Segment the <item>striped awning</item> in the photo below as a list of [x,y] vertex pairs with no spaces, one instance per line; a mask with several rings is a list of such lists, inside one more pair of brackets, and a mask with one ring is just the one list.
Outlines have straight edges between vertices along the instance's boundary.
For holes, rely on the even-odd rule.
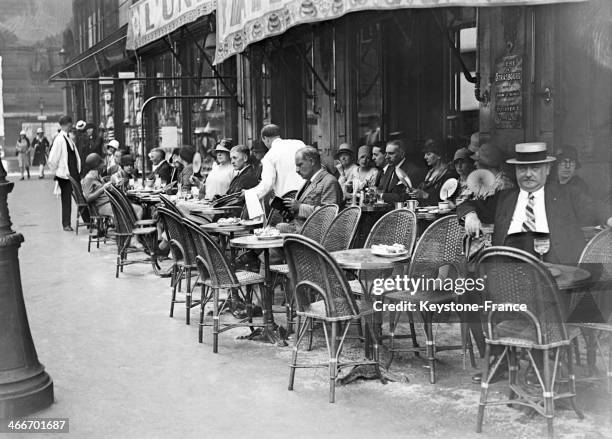
[[351,12],[370,10],[384,10],[410,8],[454,7],[482,7],[528,5],[538,5],[575,2],[587,0],[217,0],[217,44],[215,64],[219,63],[231,56],[244,51],[248,45],[272,36],[280,35],[290,28],[302,24],[335,19]]
[[141,0],[130,6],[129,21],[126,46],[126,50],[135,50],[161,38],[181,27],[213,12],[216,8],[217,0]]

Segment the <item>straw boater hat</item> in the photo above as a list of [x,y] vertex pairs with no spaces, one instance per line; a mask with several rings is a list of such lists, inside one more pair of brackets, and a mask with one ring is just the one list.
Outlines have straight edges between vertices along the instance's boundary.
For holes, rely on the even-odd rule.
[[529,143],[521,143],[515,145],[515,158],[506,160],[506,163],[515,165],[528,164],[549,163],[555,161],[555,157],[547,155],[547,145],[543,142],[533,142]]
[[36,133],[38,134],[42,134],[44,132],[42,128],[37,128]]
[[86,122],[82,120],[79,120],[76,124],[75,128],[78,130],[83,130],[85,128],[86,124]]

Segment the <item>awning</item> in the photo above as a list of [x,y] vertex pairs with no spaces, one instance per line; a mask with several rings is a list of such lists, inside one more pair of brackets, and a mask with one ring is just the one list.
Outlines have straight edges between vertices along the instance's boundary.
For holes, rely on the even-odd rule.
[[244,51],[248,45],[272,36],[281,34],[290,28],[302,24],[335,19],[351,12],[370,10],[384,10],[410,8],[454,7],[480,7],[528,5],[538,5],[575,2],[587,0],[384,0],[329,0],[325,1],[305,0],[217,0],[217,45],[215,59],[215,65],[231,56]]
[[126,46],[126,50],[135,50],[159,39],[181,27],[213,12],[216,8],[217,0],[140,0],[131,6]]
[[61,70],[51,75],[49,79],[50,82],[60,81],[73,78],[85,78],[98,75],[101,71],[107,70],[114,65],[120,64],[125,61],[125,43],[127,30],[127,26],[123,26],[103,40],[83,52],[70,61],[68,65]]

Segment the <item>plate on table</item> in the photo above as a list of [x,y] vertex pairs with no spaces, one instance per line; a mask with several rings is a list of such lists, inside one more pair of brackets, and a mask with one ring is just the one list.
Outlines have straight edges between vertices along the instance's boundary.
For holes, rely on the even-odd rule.
[[266,228],[255,229],[254,232],[256,239],[264,241],[265,240],[274,240],[283,238],[280,231],[274,227],[264,227]]
[[218,220],[215,224],[218,226],[223,227],[230,227],[239,225],[241,223],[241,219],[236,217],[231,217],[229,218],[222,218]]
[[281,239],[284,237],[281,235],[261,235],[257,236],[256,234],[256,238],[257,240],[266,241]]
[[263,224],[263,220],[261,218],[257,218],[255,219],[244,219],[240,221],[240,224],[246,226],[256,225]]
[[382,244],[378,245],[373,245],[371,248],[371,253],[374,255],[383,257],[392,258],[403,257],[408,256],[409,253],[405,246],[397,243],[393,245],[386,245]]

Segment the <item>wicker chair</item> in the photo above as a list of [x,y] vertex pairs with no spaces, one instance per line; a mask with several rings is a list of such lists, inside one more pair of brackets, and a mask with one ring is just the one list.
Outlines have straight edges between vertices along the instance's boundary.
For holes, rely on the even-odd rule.
[[[184,224],[197,250],[196,263],[204,286],[202,298],[200,302],[199,339],[201,344],[203,336],[203,327],[212,325],[204,322],[204,309],[206,304],[212,300],[213,306],[213,353],[218,353],[218,337],[220,333],[233,328],[249,326],[252,330],[258,326],[263,328],[264,324],[253,324],[253,316],[252,298],[254,293],[253,286],[258,285],[261,292],[265,285],[265,279],[263,275],[247,271],[233,271],[224,253],[216,242],[195,223],[185,219]],[[233,323],[221,323],[220,316],[228,304],[227,298],[219,307],[219,293],[220,289],[234,290],[242,293],[247,310],[247,317]]]
[[[94,203],[88,203],[82,191],[82,187],[76,180],[69,176],[69,179],[71,184],[73,197],[77,206],[76,233],[78,236],[78,229],[80,225],[86,225],[89,231],[88,242],[88,252],[90,252],[92,242],[96,242],[96,247],[99,248],[100,241],[106,241],[106,234],[111,217],[102,215],[99,214]],[[90,220],[89,222],[80,222],[79,218],[81,210],[87,210],[89,214]]]
[[[370,248],[374,245],[379,244],[392,245],[396,243],[403,244],[410,253],[412,252],[416,238],[417,230],[417,225],[416,216],[414,212],[407,209],[396,209],[384,215],[375,223],[366,240],[363,248]],[[370,271],[364,273],[371,278],[384,278],[388,277],[392,274],[393,270]],[[359,280],[351,280],[350,283],[352,289],[355,294],[362,295],[364,290],[363,285]],[[361,273],[357,273],[358,279],[361,279]]]
[[[110,185],[105,191],[110,200],[114,218],[116,229],[114,234],[117,246],[116,277],[119,277],[119,271],[123,272],[123,266],[139,263],[151,263],[155,271],[156,268],[156,260],[154,256],[153,257],[157,238],[157,227],[136,227],[129,213],[124,207],[122,203],[116,196],[116,191],[112,190]],[[151,256],[144,259],[136,260],[127,260],[127,255],[130,250],[130,244],[133,237],[139,238],[144,247],[144,251]]]
[[168,197],[162,194],[159,194],[159,198],[163,205],[166,209],[171,211],[180,217],[183,217],[184,215]]
[[[192,275],[197,273],[196,255],[197,255],[195,246],[183,223],[183,218],[178,214],[170,210],[160,206],[157,211],[160,218],[168,235],[170,248],[173,258],[173,262],[171,274],[171,283],[172,293],[170,311],[170,317],[173,317],[174,303],[185,303],[186,311],[186,324],[190,325],[190,312],[193,307],[199,305],[199,301],[193,302],[192,297],[193,289],[197,283],[197,279],[192,288]],[[185,301],[175,299],[183,277],[186,282]]]
[[[284,238],[284,246],[297,305],[297,325],[298,329],[291,363],[288,389],[293,391],[295,368],[310,368],[327,367],[329,371],[330,386],[329,397],[330,404],[335,401],[335,386],[339,371],[343,368],[358,365],[372,365],[381,381],[385,383],[378,364],[378,346],[371,324],[373,308],[362,310],[352,293],[342,270],[327,251],[318,242],[299,235],[290,235]],[[327,364],[297,363],[297,357],[300,344],[313,319],[322,322],[329,356]],[[358,321],[368,330],[373,343],[373,359],[356,362],[341,362],[339,357],[349,329],[353,321]],[[314,302],[310,300],[313,294],[317,296]],[[331,335],[327,330],[331,326]],[[369,325],[366,318],[370,321]]]
[[116,199],[122,206],[128,218],[132,223],[136,227],[144,227],[155,226],[157,222],[155,219],[138,219],[132,205],[129,200],[126,196],[124,192],[117,187],[112,185],[107,188],[108,192],[113,194]]
[[[322,242],[323,237],[328,230],[334,218],[338,212],[338,206],[334,204],[330,204],[322,206],[311,214],[304,223],[300,231],[301,235],[314,240],[318,243]],[[293,326],[294,304],[291,295],[291,287],[287,285],[287,277],[289,270],[287,264],[275,264],[270,266],[270,272],[274,274],[273,283],[273,290],[281,277],[284,280],[285,300],[288,330],[289,334],[293,332]]]
[[[580,264],[597,264],[597,271],[602,270],[597,280],[601,283],[584,292],[571,295],[570,309],[574,309],[579,302],[586,296],[594,303],[602,301],[610,291],[610,286],[612,282],[612,229],[605,229],[592,238],[584,249],[579,260]],[[606,322],[583,322],[570,324],[571,327],[579,327],[585,336],[594,346],[587,346],[587,363],[591,369],[595,368],[596,352],[600,354],[607,371],[606,377],[580,378],[579,381],[607,379],[607,391],[612,394],[612,322],[609,315]],[[608,339],[608,358],[607,365],[599,336],[607,333]],[[591,350],[596,347],[593,358],[590,358]],[[590,371],[594,374],[595,370]]]
[[329,252],[339,251],[348,249],[353,241],[361,215],[361,209],[357,206],[352,206],[344,209],[335,217],[322,239],[322,246]]
[[[411,258],[408,278],[414,279],[422,278],[426,279],[465,277],[465,258],[463,254],[462,241],[464,230],[459,224],[456,215],[450,215],[439,219],[430,225],[421,236],[416,246]],[[417,315],[421,317],[426,338],[426,348],[420,347],[416,341],[413,320],[409,320],[412,342],[412,347],[396,347],[394,339],[399,338],[396,334],[401,313],[395,313],[390,328],[390,365],[396,352],[418,352],[426,351],[429,364],[430,380],[432,384],[436,382],[436,351],[463,349],[465,358],[466,350],[469,351],[472,366],[476,367],[475,359],[467,325],[462,318],[461,326],[462,345],[436,346],[433,328],[435,313],[428,311],[422,311]],[[460,297],[453,291],[437,290],[431,290],[426,288],[413,291],[395,291],[384,295],[385,299],[396,302],[407,302],[418,303],[422,301],[428,301],[433,304],[440,304],[454,302]],[[409,318],[413,315],[408,312]]]
[[[545,266],[529,253],[511,247],[490,247],[482,252],[477,261],[477,275],[484,280],[486,299],[493,305],[521,304],[526,306],[527,311],[488,310],[484,367],[476,431],[481,433],[485,406],[511,403],[528,406],[547,418],[548,436],[553,438],[554,401],[568,397],[576,414],[582,419],[582,414],[575,405],[575,382],[573,369],[571,340],[579,334],[579,330],[569,331],[565,324],[566,318],[555,280]],[[535,370],[542,392],[540,396],[527,393],[517,382],[518,368],[518,352],[521,348],[525,350],[531,365]],[[508,361],[510,394],[507,400],[488,401],[488,385],[505,356]],[[561,375],[560,363],[566,367],[568,391],[559,394],[554,391],[557,374]],[[491,346],[500,346],[504,350],[490,367]],[[532,351],[541,352],[542,361],[535,361]]]

